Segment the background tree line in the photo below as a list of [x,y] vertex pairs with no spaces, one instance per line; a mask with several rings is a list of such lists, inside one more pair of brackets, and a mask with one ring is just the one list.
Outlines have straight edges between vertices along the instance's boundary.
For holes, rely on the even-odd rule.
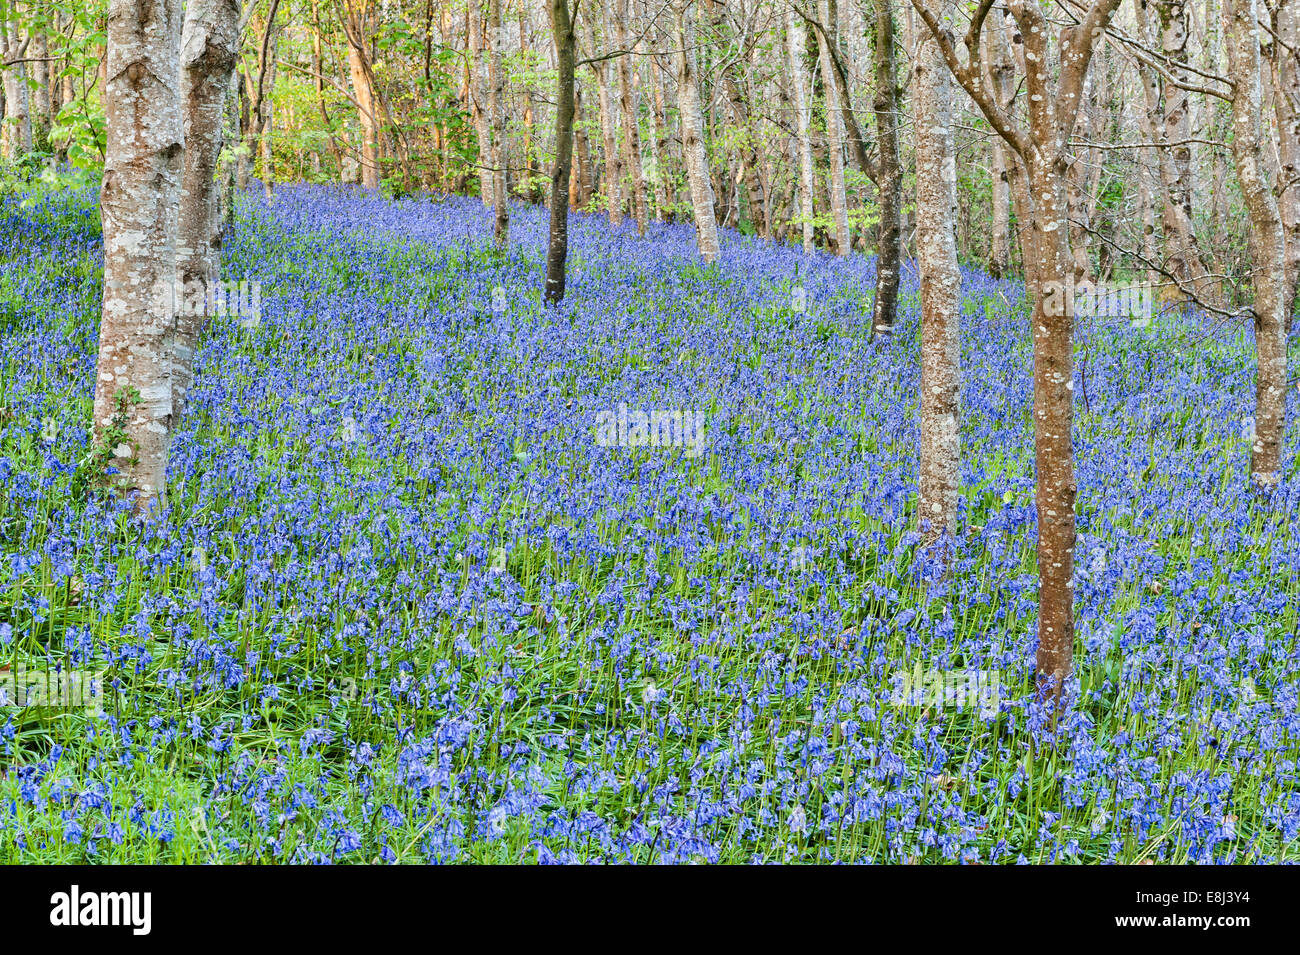
[[[690,19],[707,168],[718,224],[779,241],[799,241],[833,251],[876,252],[878,223],[890,189],[877,181],[896,151],[901,167],[900,233],[906,253],[915,253],[915,139],[917,45],[926,27],[910,0],[705,0],[685,5],[665,0],[583,0],[576,11],[573,208],[621,219],[675,221],[693,216],[676,58],[679,13]],[[394,190],[476,193],[491,201],[496,176],[513,198],[545,202],[556,152],[553,130],[559,66],[549,4],[524,0],[246,0],[241,11],[240,52],[227,123],[238,135],[238,178],[360,183]],[[1126,0],[1091,65],[1068,162],[1072,254],[1079,275],[1162,278],[1162,269],[1234,306],[1246,302],[1250,264],[1243,192],[1233,176],[1231,105],[1221,96],[1229,55],[1222,4]],[[107,0],[0,0],[4,81],[4,156],[12,161],[34,152],[95,168],[103,163],[103,95]],[[1009,155],[976,105],[963,95],[953,106],[958,205],[954,222],[959,259],[999,274],[1021,272]],[[1259,2],[1269,170],[1281,179],[1295,164],[1292,139],[1294,3]],[[1003,2],[982,31],[983,65],[997,88],[1023,110],[1024,40]],[[1300,229],[1300,196],[1282,196],[1289,230]],[[1044,6],[1049,24],[1066,23],[1080,4]],[[886,23],[893,82],[879,69],[881,26]]]

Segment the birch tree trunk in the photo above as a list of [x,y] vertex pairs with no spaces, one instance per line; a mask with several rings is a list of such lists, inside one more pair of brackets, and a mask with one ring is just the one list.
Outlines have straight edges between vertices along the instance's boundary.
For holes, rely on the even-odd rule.
[[[1163,194],[1162,223],[1168,270],[1205,301],[1215,298],[1195,235],[1191,205],[1192,187],[1191,138],[1189,94],[1172,83],[1163,82],[1153,68],[1139,60],[1138,67],[1146,105],[1146,133],[1159,145],[1155,151]],[[1169,70],[1183,83],[1191,79],[1184,63],[1188,18],[1183,0],[1139,0],[1137,7],[1138,31],[1144,42],[1151,43],[1150,3],[1154,3],[1158,15],[1162,52],[1169,58]],[[1189,297],[1177,287],[1166,284],[1162,292],[1162,301],[1185,302]]]
[[559,303],[565,296],[569,200],[569,179],[571,174],[575,107],[574,75],[575,71],[575,48],[574,23],[568,7],[568,0],[551,0],[551,18],[557,58],[556,158],[552,176],[549,237],[544,295],[547,302]]
[[891,336],[896,318],[897,296],[901,267],[902,168],[898,132],[899,127],[895,54],[893,0],[875,0],[876,11],[874,65],[876,91],[873,105],[879,140],[878,191],[879,223],[878,227],[876,291],[873,307],[872,336]]
[[[827,132],[827,150],[830,173],[829,196],[834,231],[835,253],[840,256],[846,256],[850,250],[851,237],[849,225],[845,176],[843,116],[839,107],[839,85],[828,40],[822,31],[817,31],[820,53]],[[827,0],[820,0],[820,15],[824,23],[830,22]]]
[[672,222],[674,197],[671,185],[670,160],[670,135],[667,120],[667,110],[662,74],[668,70],[663,66],[659,56],[651,56],[648,71],[650,77],[653,101],[654,144],[653,148],[655,205],[656,220],[665,223]]
[[1281,172],[1276,188],[1284,230],[1286,278],[1287,285],[1284,293],[1286,334],[1291,331],[1300,276],[1300,0],[1281,0],[1272,11],[1274,40],[1271,44],[1270,64],[1278,140],[1278,155]]
[[986,267],[990,275],[995,278],[1005,278],[1010,272],[1010,178],[1008,150],[997,136],[990,139],[992,192],[991,199],[991,226],[990,247]]
[[273,197],[275,175],[273,141],[275,107],[274,102],[274,90],[278,71],[277,67],[278,51],[278,30],[272,34],[269,51],[269,57],[266,67],[265,90],[260,99],[262,104],[259,126],[259,138],[264,196],[269,200]]
[[[1172,249],[1171,271],[1184,280],[1198,279],[1203,272],[1192,221],[1193,169],[1191,144],[1187,141],[1192,135],[1190,93],[1170,83],[1164,83],[1162,133],[1168,146],[1170,177],[1165,215],[1170,219],[1176,239]],[[1185,0],[1154,0],[1159,19],[1161,48],[1176,78],[1183,83],[1191,80],[1190,71],[1185,67],[1189,27],[1188,9]]]
[[[631,57],[631,53],[625,52],[617,58],[620,83],[620,100],[623,129],[623,157],[631,188],[632,210],[636,220],[639,234],[645,235],[648,224],[649,216],[645,182],[642,166],[636,94]],[[629,0],[615,0],[613,39],[616,49],[629,50],[627,25],[629,18]]]
[[825,41],[825,45],[818,48],[828,56],[835,80],[832,100],[828,100],[828,109],[832,103],[839,112],[841,121],[840,126],[847,152],[854,160],[861,172],[874,182],[878,181],[878,170],[868,155],[865,140],[853,109],[848,62],[849,58],[841,45],[841,29],[840,22],[842,9],[836,0],[825,0],[819,13],[820,20],[815,27],[819,40]]
[[[574,134],[574,167],[571,172],[571,207],[585,209],[590,199],[593,189],[589,143],[582,108],[582,91],[574,79],[574,113],[573,118]],[[576,31],[576,27],[571,22],[570,29]]]
[[34,143],[37,138],[36,130],[40,131],[40,140],[48,144],[48,136],[52,123],[51,107],[52,101],[50,86],[51,68],[47,57],[48,49],[46,30],[43,26],[34,32],[31,53],[34,59],[32,70],[35,86],[31,98],[32,103],[31,108],[35,113],[33,137]]
[[[1014,51],[1008,33],[1013,28],[1019,38],[1018,28],[1009,10],[992,9],[985,27],[987,44],[991,94],[995,105],[1010,117],[1016,114],[1017,96],[1016,72],[1024,73],[1023,38],[1018,39]],[[1001,136],[994,136],[994,143],[1002,158],[1006,184],[1006,196],[1016,217],[1016,239],[1021,251],[1021,260],[1027,284],[1031,279],[1032,245],[1034,232],[1032,228],[1033,204],[1028,188],[1028,178],[1022,160]],[[1011,230],[1008,222],[1008,247]],[[1010,261],[1010,248],[1008,248],[1008,266]],[[1027,293],[1033,294],[1027,285]]]
[[179,196],[184,162],[184,130],[178,93],[180,86],[179,55],[182,23],[180,0],[111,0],[107,17],[106,160],[101,195],[105,258],[103,312],[100,330],[94,408],[95,443],[118,473],[115,484],[122,492],[138,492],[134,507],[141,512],[164,500],[172,405],[170,340],[173,333]]
[[[237,158],[223,149],[218,159],[219,167],[219,207],[218,214],[221,224],[219,235],[224,235],[226,229],[232,227],[234,222],[235,202],[239,164]],[[223,141],[239,145],[242,141],[241,117],[239,106],[241,98],[239,74],[237,64],[231,74],[227,86],[223,125]]]
[[[1088,229],[1091,225],[1096,178],[1095,174],[1100,168],[1095,148],[1076,144],[1070,151],[1072,156],[1067,165],[1068,229],[1073,279],[1076,285],[1090,280],[1093,271],[1088,249],[1089,241]],[[1097,100],[1101,84],[1097,82],[1099,71],[1097,67],[1103,54],[1099,53],[1095,59],[1093,68],[1085,79],[1076,128],[1075,139],[1090,142],[1096,141],[1098,133],[1100,110]]]
[[25,39],[16,21],[6,23],[0,18],[0,57],[4,62],[19,61],[3,69],[4,87],[3,148],[4,159],[14,160],[32,151],[33,145],[29,89],[27,82],[27,65],[23,60],[29,47],[29,38]]
[[[483,75],[484,45],[484,29],[480,0],[467,4],[466,21],[468,55],[466,67],[467,98],[471,121],[476,134],[479,154],[478,165],[481,201],[488,206],[493,205],[495,190],[493,175],[491,121]],[[368,111],[372,117],[375,111],[372,104]],[[364,102],[359,94],[357,102]]]
[[699,253],[705,263],[712,263],[719,255],[719,242],[714,207],[714,198],[705,146],[696,64],[696,33],[694,0],[675,0],[677,44],[679,110],[683,136],[683,146]]
[[796,144],[799,175],[798,180],[798,216],[801,226],[803,251],[810,254],[814,247],[814,165],[811,135],[811,114],[806,72],[804,66],[806,33],[792,5],[786,8],[786,33],[792,100],[796,117]]
[[[536,152],[534,99],[532,86],[526,83],[523,92],[523,117],[524,135],[522,152],[523,158],[523,182],[516,185],[516,193],[537,203],[542,202],[542,190]],[[518,17],[521,58],[528,63],[530,56],[529,17],[525,7],[521,6]]]
[[238,102],[237,106],[239,114],[240,144],[236,157],[235,184],[237,190],[241,191],[247,188],[249,182],[251,159],[251,150],[256,134],[256,122],[251,106],[254,94],[252,86],[253,82],[247,71],[237,68],[235,82],[238,88]]
[[492,196],[494,211],[494,241],[497,247],[505,247],[509,241],[509,214],[506,171],[507,157],[505,142],[506,121],[504,100],[503,42],[501,0],[490,0],[488,31],[488,102]]
[[[184,290],[186,307],[179,310],[173,352],[172,403],[174,417],[180,416],[193,375],[193,357],[220,273],[221,224],[217,166],[223,143],[223,121],[231,82],[238,55],[241,0],[188,0],[180,53],[182,103],[186,150],[178,213],[177,250],[178,285]],[[201,300],[202,308],[192,307]]]
[[[1147,146],[1136,151],[1139,200],[1139,217],[1141,225],[1140,251],[1146,262],[1152,264],[1147,266],[1146,279],[1149,286],[1153,289],[1158,288],[1162,279],[1159,272],[1154,268],[1154,263],[1158,262],[1158,250],[1155,208],[1158,174],[1155,170],[1156,161],[1149,154],[1155,150]],[[1137,112],[1142,113],[1140,107]]]
[[[1018,72],[1025,75],[1024,41],[1010,9],[994,10],[990,14],[988,26],[992,53],[990,75],[994,103],[1010,117],[1018,115],[1018,91],[1015,79]],[[1029,177],[1023,160],[1016,151],[1007,144],[1004,137],[997,137],[1005,158],[1009,194],[1016,221],[1015,236],[1020,249],[1028,296],[1032,299],[1037,293],[1032,265],[1036,258],[1034,247],[1034,203],[1029,188]],[[1008,35],[1014,30],[1015,44]]]
[[1257,0],[1223,0],[1229,71],[1233,81],[1231,105],[1233,126],[1233,150],[1238,178],[1250,220],[1249,225],[1257,364],[1255,435],[1252,447],[1252,479],[1257,489],[1268,492],[1279,480],[1286,411],[1286,368],[1285,299],[1286,280],[1283,227],[1276,197],[1266,178],[1263,119],[1260,8]]
[[[922,316],[920,489],[918,522],[924,540],[956,535],[959,475],[960,321],[960,278],[954,229],[957,206],[956,173],[952,128],[952,95],[949,71],[932,37],[923,33],[916,56],[916,178],[917,244]],[[947,25],[952,23],[952,2],[946,0],[938,14]]]
[[[599,120],[601,129],[604,166],[601,178],[601,184],[611,224],[616,227],[622,224],[623,212],[622,181],[624,171],[622,153],[618,146],[615,115],[610,84],[608,59],[601,59],[592,65],[597,85]],[[602,49],[607,52],[608,22],[608,0],[601,0],[600,17]],[[596,49],[594,25],[592,31],[592,49]]]

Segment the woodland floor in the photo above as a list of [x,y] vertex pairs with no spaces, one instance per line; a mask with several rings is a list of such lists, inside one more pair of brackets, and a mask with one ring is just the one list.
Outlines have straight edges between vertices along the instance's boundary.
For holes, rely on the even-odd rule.
[[[556,310],[540,304],[545,211],[516,205],[509,252],[492,251],[490,214],[474,199],[391,201],[322,188],[281,188],[273,205],[249,196],[226,248],[227,279],[262,284],[261,322],[216,318],[199,355],[199,376],[172,452],[169,511],[143,529],[97,488],[86,464],[103,257],[93,194],[67,193],[0,200],[0,667],[104,672],[104,712],[0,709],[0,861],[677,861],[1260,862],[1300,860],[1298,617],[1300,613],[1300,393],[1291,390],[1284,484],[1269,503],[1249,493],[1250,332],[1164,315],[1146,329],[1095,321],[1077,337],[1078,642],[1067,710],[1053,735],[1030,693],[1036,602],[1029,340],[1021,286],[963,270],[963,533],[947,574],[917,554],[914,526],[919,362],[916,270],[904,275],[898,335],[885,345],[868,341],[873,259],[810,256],[729,233],[716,265],[699,266],[690,225],[652,226],[648,237],[579,215],[573,219],[568,298]],[[601,446],[594,438],[597,415],[627,409],[702,413],[704,448]],[[977,700],[902,693],[907,674],[960,690],[974,673],[995,694]]]

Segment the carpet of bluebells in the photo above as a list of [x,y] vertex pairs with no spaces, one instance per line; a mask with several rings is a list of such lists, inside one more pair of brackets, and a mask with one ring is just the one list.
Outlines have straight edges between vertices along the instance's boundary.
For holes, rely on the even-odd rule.
[[[172,450],[168,510],[143,526],[96,484],[88,433],[103,260],[95,196],[85,191],[0,199],[0,666],[104,672],[103,710],[0,709],[0,861],[59,862],[1271,862],[1300,860],[1299,708],[1300,502],[1296,424],[1289,427],[1282,487],[1266,502],[1248,488],[1253,372],[1250,332],[1164,316],[1146,330],[1094,320],[1078,337],[1078,643],[1067,703],[1054,726],[1031,692],[1036,601],[1029,339],[1022,286],[963,271],[963,492],[960,539],[946,565],[921,552],[915,528],[919,360],[916,274],[904,275],[898,335],[884,345],[868,340],[874,260],[811,255],[731,234],[714,266],[700,265],[689,225],[652,225],[647,236],[575,215],[567,299],[556,309],[541,304],[544,210],[516,207],[509,251],[491,249],[489,214],[476,199],[390,199],[316,187],[282,187],[273,202],[246,196],[226,250],[226,279],[262,284],[261,322],[215,318],[198,356],[199,374]],[[706,449],[602,446],[594,437],[596,415],[622,406],[704,412]],[[1001,696],[990,709],[898,693],[905,673],[996,673]]]

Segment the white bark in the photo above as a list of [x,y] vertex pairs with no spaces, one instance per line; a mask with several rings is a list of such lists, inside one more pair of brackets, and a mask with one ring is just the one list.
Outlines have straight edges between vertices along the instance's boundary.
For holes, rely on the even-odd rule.
[[[2,139],[4,158],[14,160],[32,151],[33,142],[29,90],[27,82],[27,63],[17,62],[3,70],[4,108]],[[9,23],[0,20],[0,61],[20,60],[26,55],[29,45],[16,21]]]
[[135,505],[142,510],[163,497],[172,407],[170,338],[173,330],[178,210],[184,155],[184,131],[178,93],[180,81],[181,0],[110,0],[107,24],[106,159],[101,198],[105,254],[103,313],[100,332],[94,416],[96,441],[119,471],[118,488],[139,492]]
[[806,254],[814,249],[814,166],[810,132],[811,120],[802,40],[805,35],[802,25],[792,5],[786,8],[786,33],[790,78],[797,130],[796,145],[799,174],[797,191],[798,197],[797,205],[801,228],[803,249]]
[[[605,196],[608,216],[612,225],[617,226],[621,225],[623,217],[622,181],[624,172],[623,165],[623,154],[618,145],[616,112],[613,103],[608,60],[603,59],[593,64],[597,87],[599,116],[605,165],[602,177],[602,190]],[[600,9],[601,37],[602,48],[607,52],[609,47],[609,23],[608,0],[602,0]],[[593,31],[593,49],[595,48]]]
[[[830,171],[829,196],[837,255],[844,256],[848,254],[851,242],[848,215],[844,159],[844,138],[843,119],[838,105],[839,101],[838,82],[825,36],[817,30],[823,82],[825,113],[828,133],[827,140],[827,149]],[[832,28],[828,7],[826,0],[820,0],[820,13],[822,21],[828,30]]]
[[1286,280],[1283,227],[1276,197],[1267,177],[1263,145],[1264,139],[1259,15],[1262,11],[1257,0],[1224,0],[1229,68],[1233,81],[1232,110],[1234,155],[1238,178],[1249,217],[1257,360],[1255,437],[1252,448],[1252,479],[1258,489],[1269,490],[1279,481],[1286,408]]
[[500,248],[509,244],[509,210],[507,198],[506,154],[505,133],[503,46],[504,38],[501,23],[501,0],[490,0],[488,31],[488,130],[490,142],[489,151],[491,170],[492,202],[494,210],[494,241]]
[[[954,228],[957,209],[956,174],[952,127],[952,87],[949,71],[929,31],[921,34],[916,60],[916,172],[917,244],[922,306],[920,487],[918,522],[927,539],[956,535],[960,463],[959,428],[960,371],[960,277]],[[944,23],[951,23],[952,7],[950,0],[935,11]]]
[[271,37],[260,123],[260,149],[262,165],[262,178],[264,194],[267,199],[273,198],[275,172],[274,167],[273,137],[274,131],[274,90],[277,74],[278,40],[278,32],[274,32]]
[[[479,153],[478,168],[481,201],[488,206],[493,204],[494,186],[492,171],[492,151],[489,108],[484,73],[484,45],[481,0],[468,4],[466,13],[468,53],[466,71],[467,97],[472,125],[475,129]],[[354,68],[354,86],[357,72]]]
[[[623,129],[623,155],[631,190],[632,210],[636,218],[639,233],[645,235],[649,219],[645,180],[642,168],[637,111],[636,86],[630,54],[625,53],[618,58],[618,69],[620,81],[620,101]],[[616,0],[616,8],[614,12],[614,42],[617,49],[628,49],[628,30],[629,8],[628,0]]]
[[703,120],[698,87],[695,46],[696,38],[694,0],[678,0],[676,5],[679,109],[682,127],[684,152],[699,252],[705,263],[712,263],[720,253],[713,193],[704,141]]
[[189,290],[198,287],[205,305],[202,310],[184,309],[179,313],[173,352],[173,414],[179,416],[193,375],[193,353],[208,312],[206,305],[220,277],[221,213],[217,167],[224,140],[223,120],[229,98],[238,51],[241,0],[188,0],[181,47],[182,94],[186,151],[178,217],[177,269],[180,288],[187,290],[187,301],[193,300]]

